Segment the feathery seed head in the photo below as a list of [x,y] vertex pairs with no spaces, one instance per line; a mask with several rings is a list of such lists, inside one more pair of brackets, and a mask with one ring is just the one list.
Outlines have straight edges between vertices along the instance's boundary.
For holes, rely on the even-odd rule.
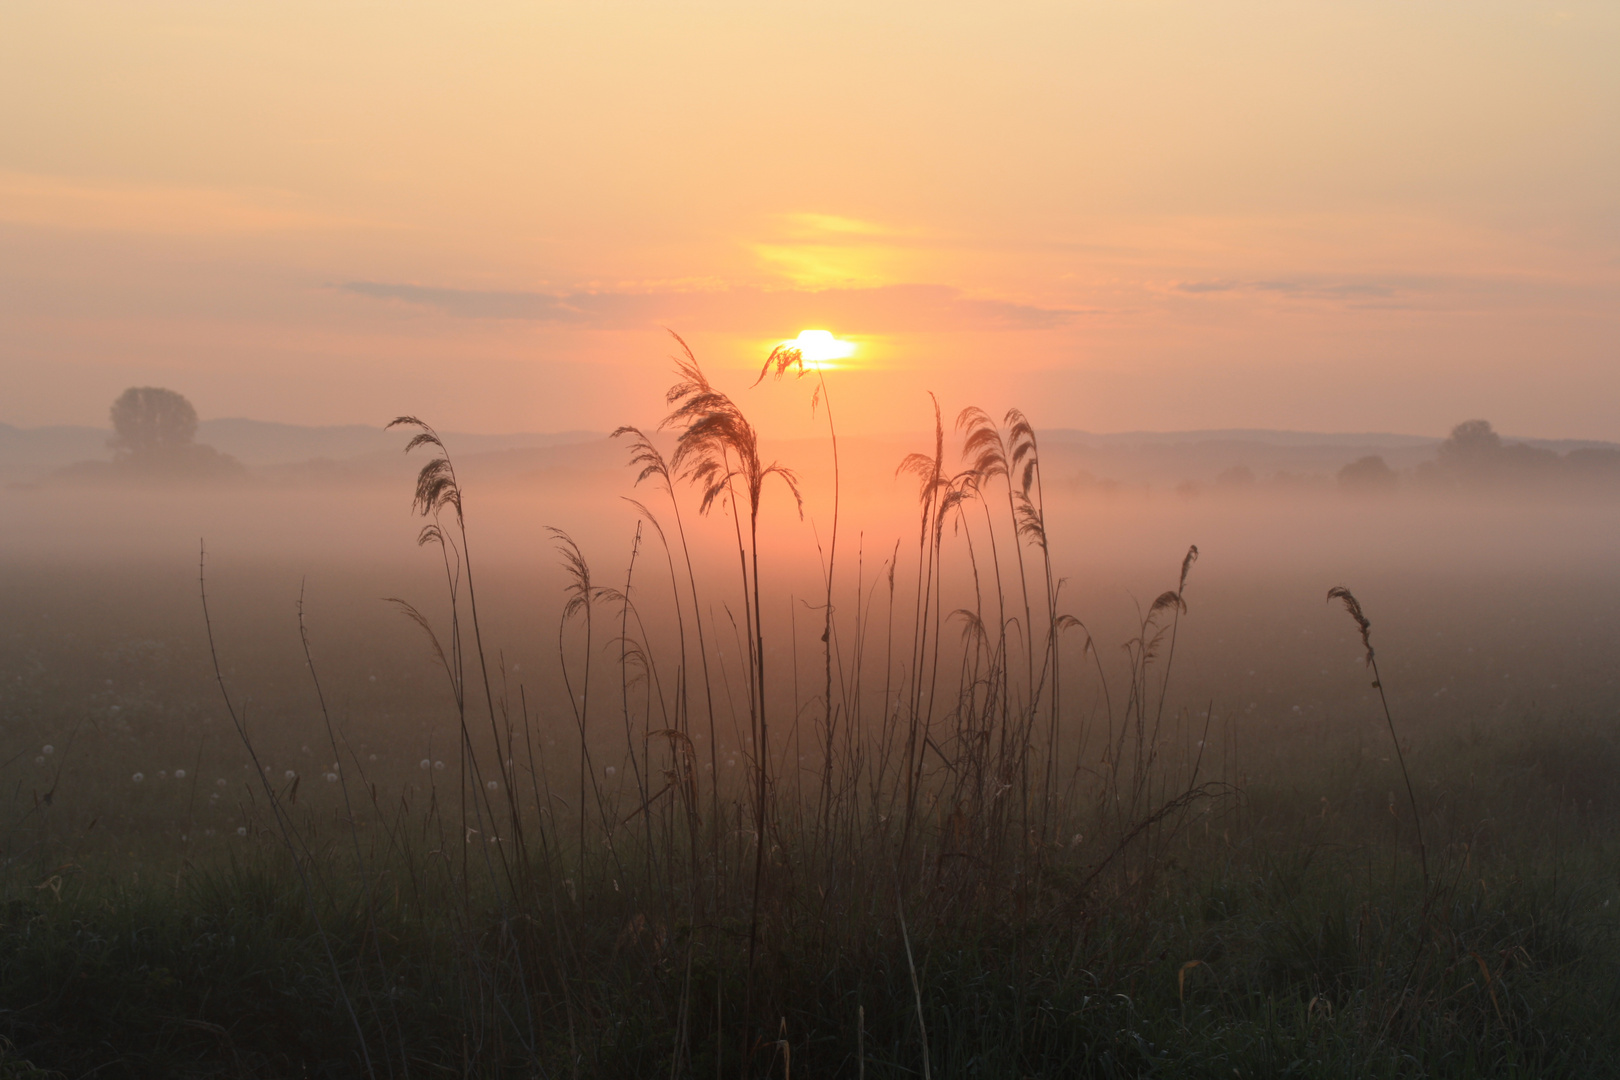
[[1365,648],[1365,663],[1370,667],[1374,659],[1374,650],[1370,643],[1370,622],[1364,614],[1358,601],[1348,588],[1341,586],[1336,586],[1328,591],[1326,599],[1330,603],[1337,598],[1342,602],[1347,612],[1357,625]]
[[[400,416],[386,426],[388,430],[398,426],[411,426],[420,429],[410,440],[404,450],[407,454],[419,446],[430,446],[441,454],[423,466],[418,475],[412,508],[424,516],[437,515],[446,505],[452,508],[459,524],[462,513],[461,493],[454,469],[442,440],[431,426],[415,416]],[[426,542],[425,535],[418,542]]]

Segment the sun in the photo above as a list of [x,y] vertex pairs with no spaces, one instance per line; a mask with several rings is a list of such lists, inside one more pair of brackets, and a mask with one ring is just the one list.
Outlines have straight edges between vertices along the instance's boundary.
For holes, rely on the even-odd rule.
[[800,332],[797,338],[782,343],[787,346],[798,350],[806,362],[822,367],[837,366],[830,362],[852,357],[856,350],[855,343],[838,339],[829,331],[822,329],[808,329]]

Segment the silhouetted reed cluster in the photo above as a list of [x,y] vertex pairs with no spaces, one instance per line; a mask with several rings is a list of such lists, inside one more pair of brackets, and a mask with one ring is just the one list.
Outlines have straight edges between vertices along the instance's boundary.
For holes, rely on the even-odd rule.
[[[602,942],[646,952],[648,1005],[675,1034],[665,1066],[678,1076],[702,1056],[744,1075],[785,1069],[788,957],[806,947],[829,958],[866,949],[898,930],[910,970],[919,1068],[931,1067],[908,925],[1015,927],[1034,917],[1074,917],[1098,888],[1147,890],[1161,851],[1223,787],[1201,775],[1202,753],[1167,760],[1168,682],[1195,547],[1127,644],[1124,687],[1113,687],[1084,622],[1066,611],[1048,540],[1037,432],[1020,411],[962,410],[954,465],[937,399],[932,447],[902,459],[896,473],[916,481],[915,535],[874,570],[840,565],[836,456],[831,531],[820,553],[822,677],[814,695],[784,694],[783,654],[760,508],[779,496],[805,511],[795,471],[766,457],[758,431],[680,341],[660,434],[620,427],[638,483],[658,498],[633,502],[640,518],[622,585],[600,585],[583,550],[560,528],[550,530],[569,583],[557,633],[556,674],[572,710],[573,748],[540,745],[541,720],[484,639],[465,501],[450,449],[424,420],[401,416],[393,425],[415,429],[406,450],[426,450],[413,501],[425,521],[418,540],[441,560],[449,616],[436,622],[406,600],[393,600],[426,634],[457,711],[457,783],[436,785],[416,827],[434,839],[426,853],[396,829],[387,845],[351,851],[369,911],[385,885],[396,902],[401,859],[421,905],[449,904],[472,939],[462,942],[475,1042],[545,1061],[560,1030],[576,1043],[595,1022],[587,972]],[[373,1074],[390,1068],[387,962],[375,951],[339,983]],[[704,580],[687,535],[690,514],[729,517],[736,579]],[[791,348],[778,348],[760,373],[813,378],[812,409],[824,410],[837,454],[826,375]],[[310,852],[268,780],[262,792],[289,858],[302,864]],[[660,589],[676,625],[649,633],[637,598]],[[727,729],[743,731],[740,770],[720,760]],[[386,813],[380,793],[364,784],[353,796]],[[1103,706],[1074,707],[1083,691]]]

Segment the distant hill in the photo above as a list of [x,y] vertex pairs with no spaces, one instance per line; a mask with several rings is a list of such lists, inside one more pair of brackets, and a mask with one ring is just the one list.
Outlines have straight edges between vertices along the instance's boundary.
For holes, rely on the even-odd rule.
[[[1368,456],[1380,456],[1391,469],[1404,472],[1433,464],[1443,438],[1392,433],[1324,433],[1255,429],[1098,433],[1067,429],[1050,429],[1039,432],[1047,475],[1085,485],[1100,480],[1129,485],[1241,486],[1254,482],[1317,485],[1330,483],[1344,466]],[[1564,455],[1575,450],[1618,450],[1620,444],[1591,440],[1544,440],[1503,436],[1503,442],[1518,443]]]
[[112,455],[107,443],[112,434],[111,429],[71,426],[56,426],[26,429],[0,423],[0,473],[7,482],[26,482],[36,480],[48,473],[81,460],[110,460]]
[[[402,452],[410,433],[363,425],[307,426],[233,418],[201,421],[195,442],[211,446],[252,469],[277,471],[294,466],[344,463],[354,468],[346,471],[367,472],[366,461],[380,466],[396,457],[404,461]],[[0,423],[0,474],[10,483],[38,481],[52,473],[82,462],[108,462],[113,456],[108,444],[112,430],[85,426],[54,426],[28,429]],[[468,456],[523,450],[541,450],[585,442],[606,441],[604,433],[578,431],[555,433],[482,434],[444,433],[456,453]]]
[[1066,429],[1039,432],[1048,475],[1057,478],[1064,472],[1132,485],[1197,484],[1270,479],[1329,481],[1344,465],[1367,456],[1380,456],[1394,469],[1409,468],[1435,457],[1440,438],[1387,433],[1321,433],[1243,429],[1155,432],[1096,433]]
[[1077,429],[1056,428],[1040,430],[1042,441],[1082,442],[1094,445],[1149,445],[1247,443],[1281,447],[1351,446],[1396,449],[1437,446],[1442,438],[1389,433],[1323,433],[1262,429],[1215,429],[1161,432],[1157,431],[1132,431],[1112,433],[1096,433]]
[[[1106,481],[1129,485],[1219,484],[1234,477],[1328,480],[1346,464],[1368,455],[1379,455],[1395,470],[1409,469],[1434,460],[1441,438],[1393,433],[1323,433],[1250,429],[1103,433],[1057,428],[1040,431],[1047,476],[1054,481]],[[311,426],[227,418],[201,422],[195,441],[215,448],[271,482],[359,481],[407,475],[420,465],[401,454],[409,433],[365,425]],[[479,434],[447,432],[443,435],[468,475],[515,478],[624,468],[626,450],[601,432],[569,431],[554,433]],[[58,426],[27,429],[0,424],[0,473],[11,483],[36,481],[78,462],[111,460],[110,430],[91,427]],[[899,456],[928,442],[927,438],[892,435],[848,439],[849,451],[865,446],[852,465],[889,476]],[[1579,449],[1620,449],[1620,444],[1583,440],[1514,439],[1562,454]],[[801,450],[797,439],[778,447],[790,459]]]
[[[229,418],[201,422],[196,441],[207,443],[253,467],[294,464],[313,460],[339,461],[372,455],[401,453],[412,432],[360,425],[314,427],[244,419]],[[446,432],[444,436],[456,453],[479,454],[493,451],[542,448],[603,438],[605,433],[573,431],[560,433],[474,434]]]

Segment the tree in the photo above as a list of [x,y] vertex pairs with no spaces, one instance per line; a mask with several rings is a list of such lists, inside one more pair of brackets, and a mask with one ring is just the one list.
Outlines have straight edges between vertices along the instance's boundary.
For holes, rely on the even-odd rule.
[[196,410],[183,395],[169,389],[152,387],[133,387],[126,390],[111,406],[110,416],[115,435],[109,444],[118,452],[133,457],[150,457],[178,447],[191,446],[198,426]]
[[1525,486],[1543,485],[1555,477],[1565,462],[1555,451],[1521,442],[1505,443],[1486,420],[1473,420],[1457,425],[1438,449],[1438,464],[1442,471],[1465,483],[1515,484]]
[[1457,425],[1438,449],[1439,464],[1445,470],[1459,474],[1477,476],[1493,473],[1500,469],[1503,448],[1501,439],[1488,420],[1479,419],[1466,421]]
[[1397,475],[1380,455],[1368,455],[1344,466],[1337,474],[1341,489],[1354,492],[1393,491],[1398,483]]

